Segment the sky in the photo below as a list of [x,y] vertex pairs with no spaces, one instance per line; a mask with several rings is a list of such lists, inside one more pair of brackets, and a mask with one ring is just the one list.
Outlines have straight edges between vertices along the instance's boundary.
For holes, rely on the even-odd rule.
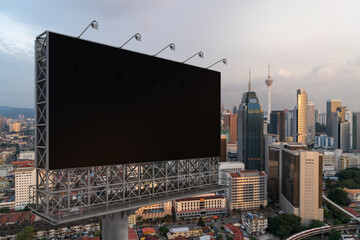
[[251,68],[252,88],[257,94],[264,109],[267,109],[268,92],[265,82],[268,72],[268,65],[271,64],[271,75],[274,81],[272,87],[272,110],[280,110],[286,108],[292,109],[296,104],[296,90],[302,88],[307,92],[310,100],[315,103],[315,107],[325,112],[326,100],[331,98],[342,99],[343,105],[354,111],[360,111],[359,99],[360,87],[360,1],[309,0],[295,1],[280,0],[254,1],[224,0],[112,0],[63,0],[59,1],[37,0],[0,0],[0,106],[27,107],[34,107],[34,39],[41,33],[48,30],[72,36],[78,36],[93,19],[99,23],[99,30],[88,29],[81,38],[113,46],[120,46],[138,31],[142,36],[142,42],[132,40],[123,48],[152,55],[170,43],[175,43],[177,51],[165,50],[159,57],[181,62],[199,51],[204,51],[204,59],[194,58],[187,63],[202,67],[206,67],[223,58],[227,58],[228,64],[217,64],[212,69],[221,72],[222,102],[228,109],[240,104],[242,95],[248,88],[248,73]]

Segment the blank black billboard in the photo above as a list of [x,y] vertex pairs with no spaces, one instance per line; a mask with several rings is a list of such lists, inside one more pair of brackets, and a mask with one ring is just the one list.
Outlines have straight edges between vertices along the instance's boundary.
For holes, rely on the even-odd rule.
[[214,71],[130,51],[49,32],[48,103],[49,111],[47,127],[49,136],[48,141],[49,169],[60,169],[133,163],[174,160],[220,156],[220,73]]

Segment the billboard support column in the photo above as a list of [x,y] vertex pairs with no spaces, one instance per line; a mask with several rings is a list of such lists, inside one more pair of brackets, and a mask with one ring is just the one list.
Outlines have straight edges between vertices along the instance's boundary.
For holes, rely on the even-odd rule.
[[105,240],[111,240],[128,239],[128,211],[121,211],[123,212],[119,212],[108,214],[103,216],[102,221],[102,239]]

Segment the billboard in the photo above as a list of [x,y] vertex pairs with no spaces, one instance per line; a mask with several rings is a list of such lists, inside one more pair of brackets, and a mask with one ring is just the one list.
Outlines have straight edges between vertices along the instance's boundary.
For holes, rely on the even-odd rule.
[[47,102],[48,106],[47,129],[48,133],[47,149],[49,169],[60,169],[123,164],[211,157],[220,156],[220,73],[218,72],[105,45],[54,33],[48,32],[48,95]]

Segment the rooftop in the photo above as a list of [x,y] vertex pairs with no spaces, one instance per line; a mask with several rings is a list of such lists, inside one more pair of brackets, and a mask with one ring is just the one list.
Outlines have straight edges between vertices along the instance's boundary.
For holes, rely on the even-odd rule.
[[206,200],[213,199],[224,199],[224,197],[219,195],[215,195],[213,196],[201,196],[191,197],[175,200],[177,202],[190,201],[194,201],[202,199]]

